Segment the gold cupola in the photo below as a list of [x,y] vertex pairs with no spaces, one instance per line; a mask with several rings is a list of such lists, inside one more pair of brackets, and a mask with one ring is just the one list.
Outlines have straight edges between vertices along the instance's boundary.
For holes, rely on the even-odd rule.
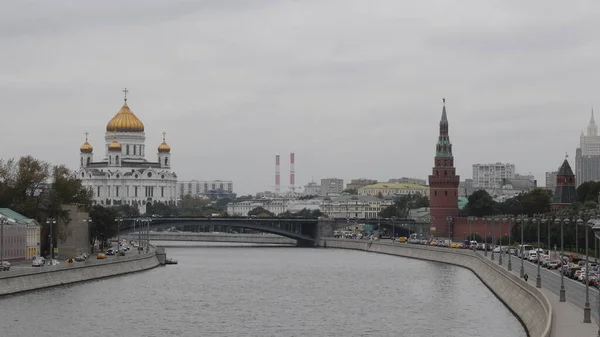
[[108,145],[108,150],[111,151],[121,151],[121,145],[116,139],[112,139],[114,140]]
[[92,153],[93,151],[93,147],[89,144],[88,139],[88,134],[87,132],[85,133],[86,137],[84,144],[80,147],[80,152],[83,153]]
[[170,147],[166,142],[165,138],[166,136],[166,132],[163,132],[163,140],[161,144],[159,145],[158,150],[159,153],[170,153],[171,148]]
[[125,93],[124,104],[120,110],[109,122],[106,127],[106,132],[144,132],[144,125],[130,109],[127,103],[127,94],[128,90],[126,88],[122,91]]

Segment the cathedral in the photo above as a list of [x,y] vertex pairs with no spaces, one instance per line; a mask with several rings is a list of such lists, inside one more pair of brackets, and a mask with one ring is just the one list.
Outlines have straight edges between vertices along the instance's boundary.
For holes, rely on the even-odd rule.
[[148,161],[145,157],[146,153],[144,125],[130,109],[127,103],[127,89],[125,89],[125,101],[121,109],[107,124],[105,136],[104,154],[102,160],[94,161],[94,149],[88,141],[87,134],[85,142],[80,148],[80,169],[76,172],[83,184],[93,192],[94,203],[105,206],[131,205],[138,208],[141,214],[145,214],[147,205],[159,202],[170,204],[176,203],[177,181],[177,176],[171,169],[170,146],[166,143],[164,131],[162,142],[157,148],[157,161]]

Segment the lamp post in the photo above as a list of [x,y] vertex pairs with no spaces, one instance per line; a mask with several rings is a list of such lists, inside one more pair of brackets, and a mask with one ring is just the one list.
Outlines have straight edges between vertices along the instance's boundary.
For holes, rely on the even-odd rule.
[[538,216],[538,217],[533,220],[537,220],[537,251],[536,249],[537,265],[536,286],[537,288],[541,288],[541,276],[540,269],[541,265],[540,252],[539,253],[541,243],[540,242],[540,224],[545,223],[546,219],[541,215]]
[[588,230],[587,226],[591,227],[595,226],[591,218],[590,218],[587,223],[583,222],[586,226],[584,227],[585,231],[585,251],[586,255],[585,270],[586,297],[586,299],[584,306],[584,318],[583,323],[591,323],[591,309],[589,301],[589,251],[588,234]]
[[141,250],[143,249],[142,242],[141,229],[142,231],[142,220],[139,218],[134,220],[137,222],[138,222],[138,254],[141,254]]
[[[92,227],[88,226],[87,230],[88,234],[88,240],[91,244],[89,245],[91,246],[89,251],[91,255],[92,254],[94,253],[94,242],[92,242],[91,228]],[[81,221],[88,223],[90,225],[94,223],[93,222],[91,218],[86,218]]]
[[50,232],[49,236],[50,242],[50,265],[53,265],[53,255],[54,251],[53,242],[53,225],[56,224],[56,220],[53,218],[47,218],[46,221],[47,225],[48,223],[50,227]]
[[484,256],[487,257],[487,252],[488,248],[487,241],[488,230],[487,227],[488,223],[488,219],[486,217],[484,220],[485,225],[485,229],[484,238],[485,236],[484,243]]
[[524,278],[524,250],[523,235],[524,231],[523,229],[528,220],[527,216],[523,215],[521,215],[517,221],[519,223],[520,227],[521,236],[520,245],[521,243],[520,252],[520,256],[521,260],[520,267],[520,278]]
[[122,217],[118,217],[114,219],[117,223],[117,257],[119,257],[120,247],[120,229],[123,219]]
[[566,224],[568,225],[570,223],[570,219],[568,217],[558,218],[558,216],[555,220],[555,223],[560,223],[561,246],[560,258],[561,266],[561,284],[559,294],[559,301],[561,302],[565,302],[566,300],[566,293],[564,285],[564,261],[563,257],[564,247],[564,238],[563,225]]
[[491,260],[494,261],[495,259],[495,247],[494,232],[494,228],[495,218],[490,218],[490,224],[492,225],[491,234],[491,238],[492,240],[491,245],[492,251],[491,256]]
[[447,216],[446,219],[448,227],[448,243],[449,247],[452,241],[451,234],[451,226],[452,218],[451,216]]
[[4,252],[5,248],[4,241],[4,226],[7,221],[7,218],[3,215],[0,214],[0,272],[5,270],[4,269]]
[[496,220],[499,224],[500,228],[499,249],[499,257],[498,261],[499,265],[502,265],[503,260],[503,256],[502,237],[502,220],[499,216]]
[[150,243],[149,245],[150,233],[150,222],[152,221],[149,217],[147,220],[147,231],[146,236],[147,234],[147,238],[146,243],[147,241],[146,248],[146,253],[150,252],[149,251],[149,249]]
[[469,241],[472,241],[473,240],[472,231],[472,225],[474,221],[474,218],[473,217],[469,217]]
[[507,269],[508,271],[512,271],[512,263],[511,261],[512,259],[510,251],[511,243],[511,232],[512,228],[511,227],[511,223],[514,223],[514,220],[511,215],[511,217],[503,219],[507,222],[508,231],[509,235],[508,236],[508,262]]

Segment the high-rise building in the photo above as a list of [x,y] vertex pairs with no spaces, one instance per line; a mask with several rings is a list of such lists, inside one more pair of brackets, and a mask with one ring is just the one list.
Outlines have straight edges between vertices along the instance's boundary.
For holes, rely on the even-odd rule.
[[549,189],[554,190],[554,189],[556,186],[556,179],[558,171],[552,171],[550,172],[546,172],[545,175],[545,185],[547,189]]
[[303,195],[307,196],[310,195],[314,196],[315,195],[319,195],[321,191],[321,186],[315,182],[313,180],[306,185],[304,187],[303,191]]
[[515,178],[515,165],[510,163],[504,163],[496,162],[498,163],[484,164],[473,164],[473,187],[482,189],[487,188],[500,188],[506,180],[511,180]]
[[434,161],[435,165],[429,178],[430,200],[431,228],[432,235],[437,236],[452,236],[454,222],[457,217],[459,212],[458,203],[458,189],[460,178],[456,173],[452,151],[452,145],[449,138],[449,127],[444,99],[441,120],[439,124],[439,135],[436,147],[436,153]]
[[344,184],[343,179],[335,178],[324,178],[326,179],[321,179],[321,188],[320,195],[326,196],[332,194],[341,194],[344,189]]
[[576,170],[576,187],[587,181],[596,181],[600,180],[600,138],[594,118],[594,114],[592,109],[590,121],[587,128],[587,136],[582,132],[580,136],[580,147],[576,149],[576,158],[575,162]]

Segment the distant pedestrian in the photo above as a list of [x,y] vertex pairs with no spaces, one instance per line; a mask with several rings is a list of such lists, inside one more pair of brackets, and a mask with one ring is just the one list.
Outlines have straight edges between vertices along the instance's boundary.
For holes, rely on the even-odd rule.
[[528,274],[524,274],[524,279],[527,283],[528,279]]

